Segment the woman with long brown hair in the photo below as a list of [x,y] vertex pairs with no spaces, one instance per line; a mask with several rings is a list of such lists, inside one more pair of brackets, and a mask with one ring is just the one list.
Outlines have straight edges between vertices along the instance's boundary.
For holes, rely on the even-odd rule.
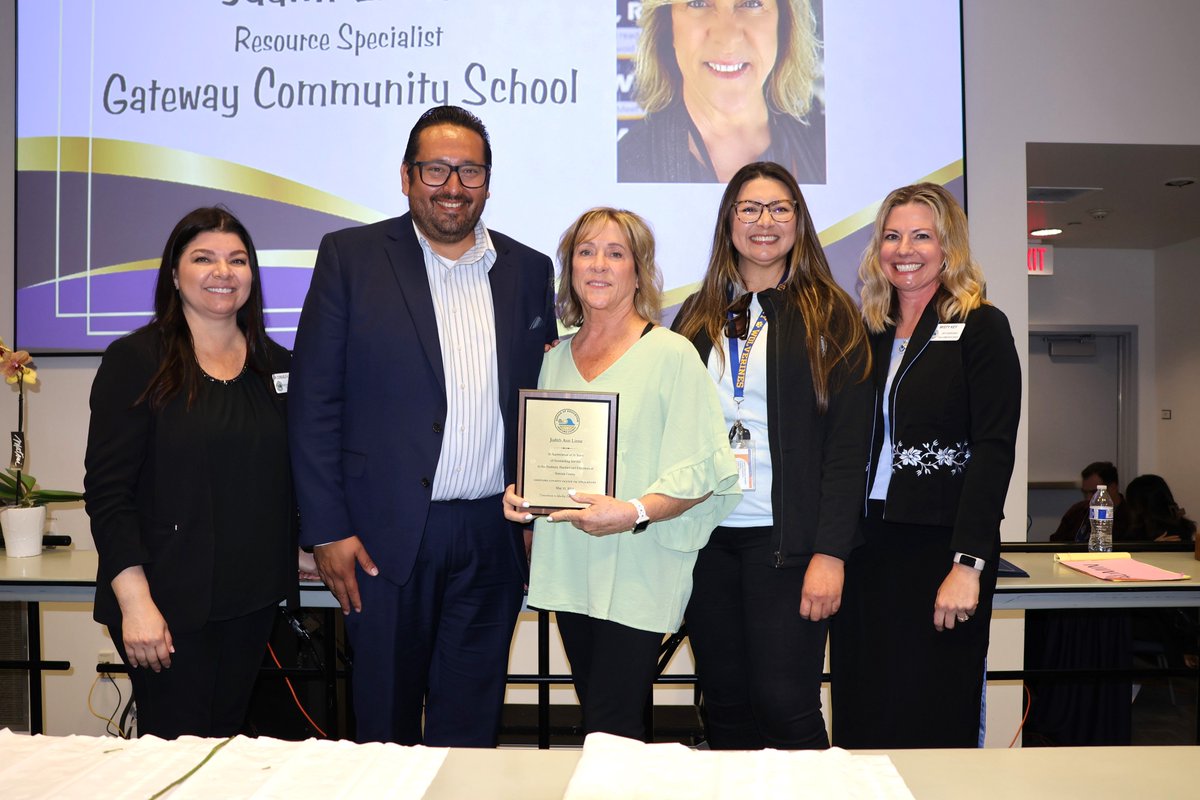
[[686,619],[704,699],[709,744],[715,749],[796,749],[829,746],[821,711],[820,688],[829,619],[839,608],[845,560],[852,549],[859,513],[862,468],[866,460],[870,413],[869,358],[865,333],[853,301],[833,279],[797,181],[778,163],[759,162],[742,167],[729,182],[719,207],[709,265],[699,291],[685,301],[673,328],[693,342],[718,389],[734,455],[739,464],[743,499],[699,554]]

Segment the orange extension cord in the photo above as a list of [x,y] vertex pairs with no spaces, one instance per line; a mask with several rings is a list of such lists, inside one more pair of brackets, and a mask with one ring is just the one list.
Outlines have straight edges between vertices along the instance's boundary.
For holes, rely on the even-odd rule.
[[[289,678],[285,677],[284,680],[290,692],[297,707],[309,723],[317,732],[321,737],[328,738],[328,736],[315,722],[308,713],[299,699]],[[268,651],[276,667],[282,670],[283,668],[272,647],[268,641]]]
[[1024,690],[1026,701],[1024,713],[1020,723],[1017,728],[1013,738],[1008,747],[1012,748],[1020,735],[1029,715],[1032,701],[1031,692],[1026,684]]

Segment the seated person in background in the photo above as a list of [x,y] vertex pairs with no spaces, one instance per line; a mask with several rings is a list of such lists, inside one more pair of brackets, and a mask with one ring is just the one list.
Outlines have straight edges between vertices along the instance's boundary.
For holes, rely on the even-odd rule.
[[1122,538],[1129,541],[1194,541],[1197,526],[1195,522],[1186,517],[1186,511],[1177,505],[1169,487],[1162,477],[1151,473],[1134,478],[1127,488],[1124,505],[1128,514],[1128,528]]
[[[1197,527],[1196,522],[1186,517],[1186,510],[1178,506],[1168,485],[1162,477],[1154,474],[1144,474],[1132,480],[1125,493],[1125,503],[1129,516],[1129,528],[1124,538],[1128,541],[1181,542],[1194,542]],[[1163,653],[1172,667],[1182,665],[1193,670],[1197,665],[1198,638],[1197,608],[1154,608],[1137,610],[1132,617],[1132,631],[1135,652]]]
[[1081,471],[1083,499],[1071,506],[1063,516],[1057,529],[1048,540],[1052,542],[1068,542],[1087,543],[1090,530],[1088,514],[1090,500],[1098,485],[1105,485],[1114,503],[1114,540],[1125,540],[1129,524],[1129,515],[1124,498],[1119,491],[1118,471],[1112,462],[1103,461],[1090,463]]

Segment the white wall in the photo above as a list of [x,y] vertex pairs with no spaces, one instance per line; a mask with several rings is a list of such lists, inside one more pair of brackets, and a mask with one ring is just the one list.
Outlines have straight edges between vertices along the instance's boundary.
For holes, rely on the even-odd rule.
[[[1196,279],[1200,272],[1200,238],[1155,251],[1156,280],[1155,287],[1157,390],[1157,405],[1151,410],[1157,435],[1157,466],[1148,465],[1147,469],[1163,476],[1171,487],[1178,503],[1188,509],[1192,519],[1200,518],[1200,462],[1197,458],[1197,445],[1200,441],[1200,311],[1197,307]],[[1160,420],[1161,409],[1170,409],[1172,420]]]
[[[1054,275],[1028,278],[1028,327],[1036,329],[1039,325],[1132,326],[1137,328],[1136,370],[1137,444],[1135,475],[1152,470],[1157,462],[1157,403],[1156,360],[1155,253],[1151,250],[1055,248]],[[1037,391],[1052,391],[1053,387],[1029,387]],[[1132,479],[1132,475],[1121,475],[1123,485]],[[1024,349],[1025,343],[1019,342],[1018,347]]]
[[[1125,144],[1200,144],[1200,49],[1194,46],[1195,31],[1200,30],[1200,4],[1189,0],[1007,0],[1003,2],[964,0],[968,201],[974,252],[988,274],[990,298],[1007,313],[1020,342],[1029,325],[1028,282],[1025,272],[1025,147],[1027,142],[1095,142]],[[1019,721],[1021,697],[1019,686],[993,687],[989,692],[989,745],[1004,745]],[[1024,424],[1018,441],[1017,464],[1006,505],[1005,538],[1021,538],[1025,518],[1027,446]],[[1020,659],[1022,624],[1015,619],[995,622],[989,667],[1001,667]],[[919,88],[919,75],[910,84],[894,77],[898,105],[880,115],[887,123],[914,124],[920,104],[905,101]]]
[[[1134,447],[1119,464],[1123,486],[1134,476],[1156,468],[1158,418],[1155,343],[1158,336],[1154,292],[1156,278],[1155,255],[1151,250],[1059,248],[1055,250],[1054,275],[1029,277],[1029,327],[1033,330],[1068,326],[1099,331],[1108,326],[1126,326],[1136,329],[1132,367],[1135,371],[1132,397],[1122,396],[1121,401],[1134,409]],[[1064,510],[1079,499],[1078,491],[1040,488],[1027,491],[1030,541],[1046,541],[1057,526]],[[1084,447],[1068,447],[1059,455],[1057,469],[1048,472],[1044,460],[1029,470],[1030,479],[1036,481],[1078,480],[1078,469],[1093,460],[1112,457],[1114,453],[1094,452]],[[1062,389],[1035,364],[1029,369],[1031,408],[1044,408],[1055,403],[1044,400]],[[1030,446],[1033,459],[1061,440],[1050,439]],[[1063,398],[1067,408],[1077,408],[1088,402],[1087,396]],[[1043,425],[1037,426],[1044,434],[1048,429]]]
[[[1024,337],[1029,319],[1025,265],[1025,146],[1027,142],[1074,142],[1200,144],[1200,51],[1193,39],[1200,26],[1200,3],[1188,0],[964,0],[968,187],[973,247],[988,276],[990,298],[1008,315],[1019,343]],[[31,462],[47,485],[79,488],[83,434],[86,424],[86,389],[95,361],[81,358],[67,362],[44,359],[45,385],[31,404]],[[0,145],[0,301],[0,333],[11,338],[13,147]],[[894,106],[879,109],[880,136],[886,136],[888,125],[922,125],[920,75],[906,76],[900,71],[879,78],[893,85]],[[990,744],[1007,745],[1019,719],[1020,689],[1012,685],[989,693]],[[1004,527],[1005,539],[1023,538],[1027,452],[1023,425]],[[994,625],[991,667],[1003,669],[1021,661],[1020,620],[1004,619]],[[0,75],[13,76],[13,0],[0,0]],[[88,730],[87,716],[72,699],[70,709],[50,714],[53,734]],[[12,142],[13,81],[0,79],[0,142]],[[0,419],[10,419],[16,404],[0,390]],[[907,47],[938,47],[941,42],[896,42],[898,53]],[[1182,359],[1160,347],[1158,357],[1176,366]],[[64,517],[60,523],[80,535],[83,523]],[[55,691],[47,702],[49,709],[61,693]],[[1152,435],[1141,444],[1152,447]],[[1170,458],[1184,457],[1171,449]]]
[[[1200,54],[1192,40],[1200,25],[1200,4],[1185,0],[1149,0],[1135,4],[1117,0],[1009,0],[1003,3],[966,0],[964,4],[968,195],[974,251],[988,273],[990,296],[1008,315],[1016,331],[1025,331],[1028,324],[1027,279],[1025,275],[1025,146],[1027,142],[1080,142],[1178,144],[1200,144],[1200,89],[1194,77],[1200,73]],[[1007,511],[1009,523],[1024,521],[1026,447],[1022,440]]]

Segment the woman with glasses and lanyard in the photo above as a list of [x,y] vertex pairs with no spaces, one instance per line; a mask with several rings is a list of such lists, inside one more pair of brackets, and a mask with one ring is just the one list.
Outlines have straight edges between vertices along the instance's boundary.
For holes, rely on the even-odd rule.
[[735,173],[721,200],[709,265],[699,291],[685,301],[673,328],[693,342],[717,386],[741,480],[743,499],[701,551],[694,572],[694,590],[685,615],[704,699],[709,745],[715,749],[809,749],[829,746],[819,698],[828,620],[839,609],[845,560],[851,551],[859,517],[862,471],[867,455],[870,409],[869,360],[865,331],[852,299],[835,283],[795,178],[779,164],[758,161]]

